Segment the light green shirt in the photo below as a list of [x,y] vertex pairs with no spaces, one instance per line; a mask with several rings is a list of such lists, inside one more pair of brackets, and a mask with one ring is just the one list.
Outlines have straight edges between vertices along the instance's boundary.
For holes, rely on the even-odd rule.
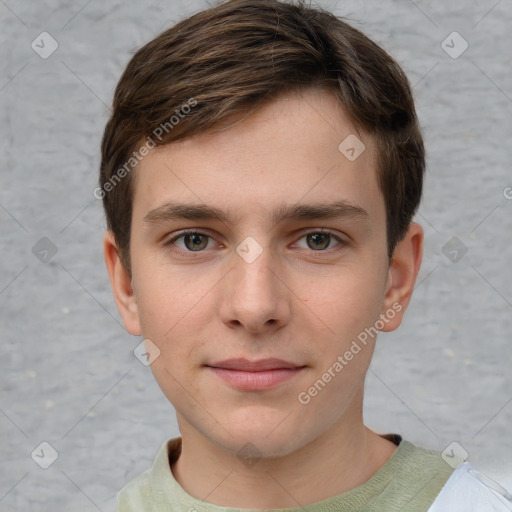
[[[314,504],[284,509],[273,509],[274,512],[399,512],[426,512],[454,470],[441,457],[440,453],[415,446],[396,435],[385,436],[399,446],[387,462],[364,484],[346,492]],[[170,466],[179,457],[181,450],[181,436],[165,442],[154,461],[153,467],[135,478],[120,491],[118,502],[118,512],[238,512],[249,509],[230,508],[214,505],[189,495],[174,478]]]

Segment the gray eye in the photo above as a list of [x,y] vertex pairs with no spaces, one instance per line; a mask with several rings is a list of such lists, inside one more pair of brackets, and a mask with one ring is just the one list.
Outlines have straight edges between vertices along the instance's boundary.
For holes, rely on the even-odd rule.
[[315,250],[321,250],[325,249],[330,245],[331,239],[331,235],[328,233],[311,233],[306,236],[306,241],[309,248]]
[[208,236],[196,233],[188,234],[183,236],[184,245],[188,250],[193,251],[199,251],[205,248],[208,244]]

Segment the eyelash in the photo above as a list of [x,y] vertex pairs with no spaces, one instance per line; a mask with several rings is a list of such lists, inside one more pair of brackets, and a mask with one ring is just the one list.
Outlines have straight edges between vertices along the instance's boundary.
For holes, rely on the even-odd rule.
[[[305,233],[298,239],[300,240],[312,234],[329,234],[338,244],[334,248],[315,251],[310,249],[311,252],[318,253],[334,252],[343,249],[347,244],[347,242],[331,232],[317,229]],[[178,240],[188,235],[200,235],[212,239],[212,236],[197,230],[185,230],[180,232],[168,240],[164,242],[164,246],[169,247],[173,245]],[[177,251],[189,253],[201,253],[205,252],[205,249],[198,251],[184,250],[177,247]]]

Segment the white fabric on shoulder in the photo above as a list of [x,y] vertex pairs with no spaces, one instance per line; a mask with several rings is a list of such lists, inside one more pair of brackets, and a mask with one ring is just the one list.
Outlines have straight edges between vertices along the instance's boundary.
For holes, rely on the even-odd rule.
[[512,495],[497,483],[476,470],[468,463],[466,462],[459,465],[454,471],[427,512],[508,512],[512,511]]

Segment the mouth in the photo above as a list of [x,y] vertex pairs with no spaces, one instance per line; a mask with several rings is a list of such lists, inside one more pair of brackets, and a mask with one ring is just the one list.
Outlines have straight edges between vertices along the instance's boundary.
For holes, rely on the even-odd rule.
[[232,359],[216,362],[205,366],[229,385],[239,389],[253,391],[269,389],[277,386],[291,379],[305,369],[306,365],[300,365],[287,361],[274,358],[251,361],[244,359]]

